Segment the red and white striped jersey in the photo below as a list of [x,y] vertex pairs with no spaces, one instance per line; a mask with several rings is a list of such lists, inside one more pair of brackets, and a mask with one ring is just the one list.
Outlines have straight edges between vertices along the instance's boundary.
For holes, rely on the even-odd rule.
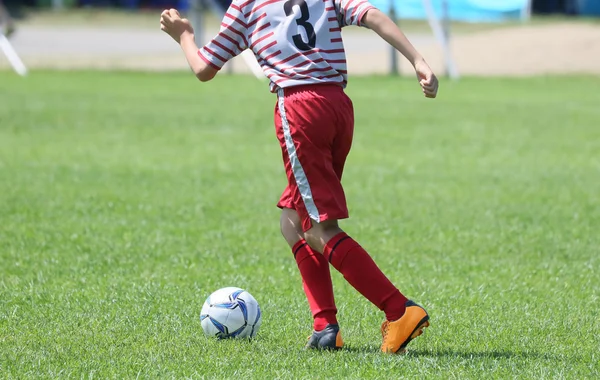
[[252,49],[266,77],[270,79],[271,92],[275,92],[280,88],[309,84],[328,83],[338,83],[345,88],[347,81],[347,72],[346,57],[341,34],[341,28],[350,25],[360,25],[361,20],[366,12],[374,7],[366,0],[233,0],[222,22],[220,31],[212,41],[198,51],[199,56],[208,64],[217,70],[221,69],[226,62],[246,49]]

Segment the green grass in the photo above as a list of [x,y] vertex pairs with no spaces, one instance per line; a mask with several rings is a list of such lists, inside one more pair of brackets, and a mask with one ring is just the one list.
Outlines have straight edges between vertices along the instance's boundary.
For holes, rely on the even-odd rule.
[[[381,77],[352,79],[348,91],[355,103],[357,129],[344,180],[352,217],[341,225],[365,247],[403,293],[428,307],[433,324],[404,357],[379,354],[381,312],[367,302],[335,272],[334,283],[347,350],[335,353],[304,352],[302,348],[312,324],[295,263],[278,230],[278,209],[274,206],[286,182],[271,120],[275,99],[264,84],[247,77],[220,77],[208,84],[197,83],[190,74],[41,72],[24,79],[0,71],[0,376],[7,378],[403,378],[478,379],[501,378],[598,378],[600,374],[600,275],[600,98],[598,78],[473,79],[441,84],[440,98],[434,101],[423,99],[414,81]],[[217,341],[203,337],[198,315],[205,297],[215,289],[229,285],[245,287],[259,300],[265,316],[258,338],[251,342]]]

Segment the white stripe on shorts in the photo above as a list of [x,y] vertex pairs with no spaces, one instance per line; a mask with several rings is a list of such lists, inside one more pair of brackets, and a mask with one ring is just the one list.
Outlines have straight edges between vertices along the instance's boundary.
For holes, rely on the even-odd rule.
[[297,154],[286,115],[284,103],[284,89],[278,89],[278,107],[281,117],[284,136],[287,150],[294,177],[304,203],[310,217],[313,221],[320,222],[320,215],[313,198],[311,189],[307,178],[303,168],[298,158]]

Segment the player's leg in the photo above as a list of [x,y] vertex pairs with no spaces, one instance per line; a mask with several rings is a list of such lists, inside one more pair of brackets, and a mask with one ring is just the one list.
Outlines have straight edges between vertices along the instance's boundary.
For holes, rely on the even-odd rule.
[[[353,107],[349,98],[341,90],[328,95],[328,100],[334,103],[335,114],[329,122],[334,125],[332,136],[320,146],[313,148],[307,142],[314,144],[324,140],[310,134],[322,133],[322,130],[296,132],[295,137],[299,143],[311,148],[308,153],[306,148],[297,152],[301,162],[309,162],[304,167],[305,175],[311,180],[311,200],[319,211],[319,219],[311,218],[309,229],[304,226],[306,240],[313,249],[322,253],[353,287],[385,313],[388,320],[394,320],[403,316],[406,299],[379,269],[368,253],[339,227],[337,218],[347,217],[347,207],[341,180],[344,164],[351,148],[354,124]],[[316,156],[317,160],[311,161]]]
[[314,319],[313,332],[306,347],[311,348],[328,348],[333,349],[342,347],[343,344],[336,317],[337,311],[334,298],[333,287],[328,262],[322,254],[311,249],[304,239],[300,218],[294,209],[284,208],[281,215],[281,230],[284,237],[290,246],[302,278],[303,288],[306,296]]
[[304,241],[304,235],[303,231],[301,227],[301,222],[299,216],[295,210],[290,208],[282,207],[282,211],[280,219],[280,225],[281,233],[288,245],[292,248],[296,246],[300,241]]
[[381,310],[385,312],[386,318],[381,328],[383,340],[381,351],[393,353],[403,352],[407,344],[416,337],[422,334],[424,328],[429,326],[429,316],[423,308],[405,297],[391,282],[380,269],[368,253],[353,239],[340,229],[336,220],[328,220],[320,223],[314,223],[312,228],[305,233],[305,238],[314,250],[322,251],[325,257],[344,277],[354,288]]
[[[275,122],[278,134],[282,143],[283,157],[290,184],[283,193],[278,205],[282,210],[280,222],[281,233],[291,249],[300,272],[302,278],[303,286],[314,320],[314,330],[306,347],[331,349],[340,348],[343,344],[336,317],[337,311],[335,303],[329,265],[327,261],[322,254],[311,249],[304,239],[304,232],[301,225],[301,219],[294,207],[293,198],[299,196],[284,143],[281,122],[281,118],[276,114]],[[303,208],[300,212],[307,212]]]
[[[314,250],[322,252],[328,260],[344,277],[351,285],[386,314],[386,320],[381,328],[384,338],[381,350],[395,352],[403,349],[409,341],[425,327],[428,317],[424,310],[407,299],[382,272],[367,252],[340,228],[336,219],[324,217],[318,223],[311,221],[312,228],[305,232],[305,238]],[[345,209],[345,198],[341,183],[344,164],[351,147],[354,121],[352,104],[349,98],[342,94],[337,94],[337,114],[338,126],[332,147],[332,168],[335,174],[334,178],[322,167],[319,176],[327,178],[327,186],[323,187],[321,182],[316,182],[313,191],[316,205],[327,215],[344,214],[331,209],[331,202],[321,203],[321,199],[328,199],[329,195],[322,195],[323,191],[333,193],[337,199],[343,199]]]
[[305,233],[305,238],[308,244],[315,250],[321,252],[331,265],[342,274],[349,283],[366,298],[386,314],[386,319],[390,321],[399,319],[405,312],[406,297],[398,290],[379,268],[367,251],[360,246],[356,241],[339,228],[337,220],[327,220],[319,223],[313,223],[313,227]]
[[303,282],[303,287],[309,303],[310,308],[314,318],[314,331],[322,331],[329,324],[337,324],[336,314],[337,310],[335,303],[332,284],[328,262],[321,253],[314,251],[304,240],[302,228],[300,226],[300,219],[296,211],[288,208],[283,208],[281,216],[281,230],[284,237],[289,244],[299,269]]

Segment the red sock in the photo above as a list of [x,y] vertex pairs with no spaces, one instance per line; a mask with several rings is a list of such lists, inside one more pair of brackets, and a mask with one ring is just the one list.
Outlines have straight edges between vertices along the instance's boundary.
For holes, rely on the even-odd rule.
[[355,241],[346,234],[342,232],[332,238],[325,246],[324,251],[324,255],[329,261],[344,277],[350,284],[366,298],[374,304],[381,310],[385,312],[387,320],[392,321],[399,319],[405,313],[405,304],[407,299],[389,280],[381,271],[367,252]]
[[300,240],[292,249],[303,281],[303,287],[312,313],[314,318],[314,330],[317,331],[323,330],[327,324],[337,324],[336,314],[337,310],[334,299],[333,288],[327,259],[320,253],[313,251],[304,240]]

